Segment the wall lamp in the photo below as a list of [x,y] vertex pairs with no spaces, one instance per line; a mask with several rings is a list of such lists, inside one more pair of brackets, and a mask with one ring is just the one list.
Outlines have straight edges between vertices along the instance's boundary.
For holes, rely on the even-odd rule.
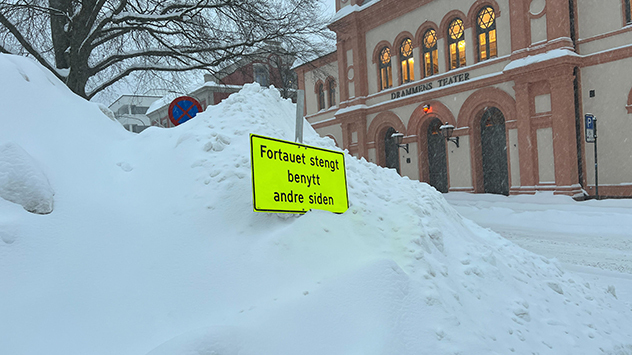
[[402,143],[404,135],[405,134],[403,134],[399,132],[396,132],[391,135],[391,138],[393,138],[396,144],[399,148],[403,148],[408,154],[409,152],[409,143],[403,144]]
[[459,137],[452,137],[452,134],[455,127],[447,122],[444,125],[440,126],[440,128],[442,135],[446,140],[447,141],[451,141],[456,144],[457,148],[459,147]]
[[431,106],[429,104],[425,104],[423,107],[423,109],[424,113],[428,113],[430,110]]

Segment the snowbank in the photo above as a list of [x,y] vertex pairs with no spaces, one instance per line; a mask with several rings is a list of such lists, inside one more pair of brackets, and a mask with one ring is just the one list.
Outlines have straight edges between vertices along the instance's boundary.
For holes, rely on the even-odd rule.
[[[253,133],[289,140],[293,139],[295,106],[274,91],[252,84],[183,125],[170,129],[150,128],[137,135],[130,134],[104,116],[95,105],[79,100],[27,59],[0,55],[0,72],[10,74],[10,80],[1,84],[3,104],[11,103],[27,92],[44,100],[46,104],[31,108],[23,121],[11,122],[10,130],[0,132],[0,143],[10,137],[44,165],[56,194],[56,212],[46,216],[31,215],[0,199],[0,235],[10,235],[11,243],[0,243],[0,285],[0,330],[0,353],[31,354],[277,354],[590,354],[605,353],[632,354],[630,320],[631,310],[608,290],[598,288],[563,270],[556,262],[531,253],[461,217],[433,188],[362,160],[346,156],[350,209],[341,215],[316,210],[299,217],[254,213],[252,207],[248,134]],[[332,140],[320,137],[306,124],[304,141],[308,144],[336,150]],[[14,117],[19,108],[9,105],[8,117]],[[27,73],[31,81],[25,81],[19,73]]]
[[39,214],[47,214],[53,212],[53,199],[54,193],[49,184],[48,179],[31,156],[18,145],[12,142],[0,144],[0,197],[4,198],[5,200],[19,204],[27,211]]

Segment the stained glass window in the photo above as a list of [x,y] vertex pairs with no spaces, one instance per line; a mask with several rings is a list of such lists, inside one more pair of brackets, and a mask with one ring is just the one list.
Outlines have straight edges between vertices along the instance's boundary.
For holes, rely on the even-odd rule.
[[465,52],[466,44],[464,34],[464,27],[463,22],[460,18],[455,18],[450,24],[448,30],[448,42],[450,57],[450,69],[458,68],[466,65],[466,57]]
[[494,9],[488,6],[483,8],[479,13],[477,17],[478,52],[478,57],[480,61],[497,56],[496,27]]
[[406,38],[401,42],[400,49],[401,78],[401,83],[406,83],[414,80],[414,69],[413,46],[411,38]]
[[379,65],[380,71],[380,89],[382,90],[387,88],[392,87],[392,78],[391,59],[391,55],[389,47],[384,47],[380,52],[380,61]]
[[424,66],[425,76],[429,76],[438,73],[438,60],[437,41],[437,37],[435,29],[429,29],[424,33],[423,42],[423,50]]

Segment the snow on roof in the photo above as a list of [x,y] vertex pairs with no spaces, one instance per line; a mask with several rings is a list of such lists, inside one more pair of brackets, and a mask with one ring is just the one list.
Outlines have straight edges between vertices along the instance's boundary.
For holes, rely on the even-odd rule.
[[156,111],[170,104],[178,95],[173,93],[170,93],[155,101],[150,105],[146,113],[146,115],[147,115]]
[[232,85],[216,83],[215,81],[205,81],[201,86],[194,90],[192,91],[196,91],[202,89],[200,88],[209,87],[226,88],[239,89],[243,88],[243,85]]
[[322,54],[323,55],[314,54],[305,58],[297,58],[292,65],[291,67],[292,71],[301,66],[332,54],[332,53],[336,53],[337,49],[334,45],[332,48],[327,48],[329,49]]
[[342,7],[339,11],[337,11],[333,18],[332,23],[337,21],[347,16],[352,13],[357,12],[363,11],[365,9],[379,2],[381,0],[369,0],[364,3],[365,4],[359,5],[361,6],[355,4]]

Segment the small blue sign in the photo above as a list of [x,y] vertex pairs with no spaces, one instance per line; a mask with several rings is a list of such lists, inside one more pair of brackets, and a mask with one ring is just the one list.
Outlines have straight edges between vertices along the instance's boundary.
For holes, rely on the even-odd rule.
[[586,114],[585,117],[585,134],[586,142],[591,143],[595,142],[596,137],[595,132],[596,119],[595,119],[594,115],[590,114]]
[[168,114],[170,119],[172,123],[176,126],[185,122],[191,119],[197,115],[197,113],[203,111],[199,102],[193,98],[187,96],[183,96],[175,99],[170,105],[168,110]]

